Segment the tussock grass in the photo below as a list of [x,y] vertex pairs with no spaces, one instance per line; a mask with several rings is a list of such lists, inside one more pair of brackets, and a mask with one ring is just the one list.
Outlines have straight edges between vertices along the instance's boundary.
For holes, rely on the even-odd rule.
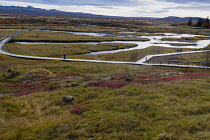
[[[0,86],[1,92],[5,93],[17,91],[23,89],[15,89],[13,85],[18,85],[14,78],[9,76],[13,73],[8,73],[8,69],[18,73],[26,78],[31,76],[30,71],[37,68],[43,68],[47,70],[49,75],[56,74],[55,77],[45,81],[38,80],[39,88],[50,86],[60,86],[60,88],[31,94],[23,96],[4,96],[0,97],[0,139],[6,140],[13,139],[19,139],[23,140],[30,139],[119,139],[143,140],[154,139],[160,140],[167,139],[179,140],[178,139],[188,140],[195,139],[209,139],[209,112],[210,109],[209,102],[210,97],[209,92],[210,89],[209,76],[210,71],[206,69],[196,69],[178,68],[158,67],[142,66],[119,64],[106,64],[92,63],[33,60],[15,58],[7,56],[2,56],[0,63]],[[105,87],[87,87],[88,83],[103,80],[107,81],[111,80],[116,82],[121,81],[125,82],[127,78],[133,79],[127,85],[116,89]],[[167,48],[150,47],[148,50],[138,50],[140,55],[135,58],[140,58],[149,52],[154,53],[171,52],[175,51]],[[187,75],[194,77],[198,76],[198,78],[172,80],[168,82],[157,80],[149,82],[149,78],[159,78],[161,76],[168,78],[179,75]],[[76,99],[70,104],[63,102],[61,98],[69,95],[73,96]],[[76,109],[81,109],[79,113],[75,113],[70,110]],[[75,87],[69,85],[76,82],[80,84]],[[170,30],[168,26],[164,30]],[[36,85],[30,84],[31,88]],[[126,52],[124,56],[130,54]],[[156,77],[153,75],[160,75]]]
[[[187,80],[164,82],[153,82],[145,84],[139,83],[133,83],[118,89],[114,89],[103,87],[87,87],[88,82],[98,80],[105,76],[127,73],[143,73],[172,72],[176,73],[189,72],[197,72],[200,70],[192,69],[166,68],[159,67],[137,66],[128,65],[108,64],[65,62],[55,62],[31,60],[26,60],[8,57],[2,64],[7,64],[7,68],[1,69],[4,74],[8,67],[9,67],[21,73],[26,73],[35,67],[40,68],[44,68],[52,72],[57,75],[62,75],[76,72],[79,77],[91,77],[88,81],[84,81],[76,79],[70,79],[70,77],[51,80],[64,84],[65,80],[72,83],[76,80],[81,85],[77,87],[68,87],[50,91],[34,93],[26,96],[11,97],[7,97],[0,98],[1,101],[0,112],[1,139],[73,139],[87,139],[91,138],[98,139],[160,139],[166,138],[173,139],[185,139],[208,138],[208,121],[209,107],[208,102],[209,94],[209,83],[206,79],[194,80]],[[68,95],[76,97],[72,104],[66,104],[60,99]],[[82,114],[69,113],[78,106],[82,108]],[[1,84],[11,84],[10,82],[2,81]],[[201,70],[208,72],[208,70]]]
[[[206,80],[196,81],[185,81],[176,81],[172,83],[153,83],[145,85],[139,84],[132,84],[119,89],[112,90],[108,88],[85,88],[82,86],[74,88],[69,88],[43,93],[38,93],[20,97],[1,98],[1,115],[2,120],[1,127],[4,132],[0,135],[2,139],[13,139],[17,138],[26,139],[38,139],[42,138],[47,139],[57,138],[62,139],[74,138],[79,139],[85,138],[106,139],[112,138],[117,139],[125,138],[123,139],[151,139],[155,138],[160,139],[166,138],[173,139],[187,138],[188,139],[196,139],[200,137],[208,138],[205,132],[209,131],[209,119],[208,121],[209,108],[208,101],[200,98],[209,99],[208,90],[198,88],[204,84]],[[71,94],[76,100],[71,104],[66,104],[61,101],[61,97]],[[70,110],[77,106],[80,106],[84,109],[82,115],[70,113]]]
[[34,69],[27,72],[22,75],[18,76],[15,80],[19,82],[33,82],[38,80],[47,79],[51,78],[55,76],[53,73],[48,70],[41,68],[37,69]]

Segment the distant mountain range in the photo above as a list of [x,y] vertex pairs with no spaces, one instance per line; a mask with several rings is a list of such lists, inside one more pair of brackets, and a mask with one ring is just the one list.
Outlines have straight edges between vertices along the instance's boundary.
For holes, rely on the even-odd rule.
[[192,18],[192,21],[195,22],[198,20],[198,17],[187,17],[183,18],[170,16],[170,17],[163,18],[147,17],[126,17],[112,16],[98,15],[86,13],[76,12],[66,12],[53,9],[49,10],[39,8],[35,8],[30,6],[26,7],[14,6],[0,6],[0,14],[15,14],[32,15],[42,15],[59,16],[63,16],[80,17],[88,17],[105,18],[114,18],[131,19],[137,19],[154,20],[159,20],[176,21],[189,21],[190,18]]
[[84,13],[69,12],[59,11],[54,9],[48,10],[43,9],[39,8],[35,8],[30,6],[26,7],[12,6],[0,6],[0,14],[15,14],[32,15],[43,15],[60,16],[64,16],[81,17],[101,17],[100,15],[96,15]]
[[49,10],[39,8],[35,8],[30,6],[26,7],[14,6],[1,6],[0,4],[0,14],[15,14],[32,15],[42,15],[59,16],[63,16],[80,17],[88,17],[105,18],[117,18],[134,19],[154,19],[156,18],[144,17],[124,17],[112,16],[98,15],[86,13],[78,12],[69,12],[61,11],[53,9]]

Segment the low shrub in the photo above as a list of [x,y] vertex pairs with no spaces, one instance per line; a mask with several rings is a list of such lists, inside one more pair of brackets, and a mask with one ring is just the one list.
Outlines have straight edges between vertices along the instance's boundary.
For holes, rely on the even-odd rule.
[[186,76],[210,76],[210,73],[200,72],[196,72],[198,73],[187,73]]
[[137,76],[137,78],[142,79],[156,79],[160,77],[157,75],[140,75],[142,76]]
[[17,81],[26,83],[29,82],[33,82],[38,80],[51,78],[55,76],[51,71],[41,68],[37,69],[34,69],[27,72],[22,75],[21,75],[15,79],[17,80]]
[[46,87],[41,89],[37,89],[29,90],[25,89],[28,91],[24,91],[17,93],[13,94],[12,96],[20,96],[27,95],[40,92],[46,92],[59,89],[60,88],[62,87],[58,85],[59,86],[54,86]]
[[75,108],[70,111],[70,113],[72,113],[80,115],[84,112],[84,109],[80,106],[76,106]]
[[41,92],[45,92],[49,90],[29,90],[31,91],[26,91],[14,94],[11,96],[17,96],[28,95],[34,93]]

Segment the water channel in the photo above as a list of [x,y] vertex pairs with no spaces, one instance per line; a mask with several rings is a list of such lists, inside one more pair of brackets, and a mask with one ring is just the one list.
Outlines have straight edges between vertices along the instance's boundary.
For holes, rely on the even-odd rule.
[[[125,49],[121,49],[108,51],[105,51],[93,52],[85,55],[93,55],[111,53],[117,53],[117,52],[133,50],[138,49],[143,49],[152,46],[170,47],[177,48],[203,48],[209,45],[210,43],[210,36],[195,35],[189,34],[185,34],[167,33],[157,33],[157,35],[151,36],[145,36],[127,35],[123,35],[122,37],[128,36],[132,36],[136,37],[147,38],[151,40],[149,41],[111,41],[95,42],[77,43],[61,43],[43,42],[16,42],[14,43],[21,44],[90,44],[94,45],[104,43],[132,43],[137,44],[137,46],[132,48]],[[196,37],[194,36],[205,37],[209,37],[209,40],[185,41],[163,41],[160,39],[165,38],[172,38],[191,37]],[[42,31],[61,32],[68,33],[72,33],[78,35],[100,36],[104,36],[108,34],[104,33],[97,33],[79,32],[75,32],[61,31],[43,30]]]

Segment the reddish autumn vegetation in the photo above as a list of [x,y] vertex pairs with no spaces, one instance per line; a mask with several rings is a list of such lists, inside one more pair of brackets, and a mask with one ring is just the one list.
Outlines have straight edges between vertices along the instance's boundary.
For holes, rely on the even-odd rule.
[[87,87],[106,87],[116,89],[116,88],[120,88],[128,84],[127,82],[117,81],[96,81],[88,83]]
[[5,89],[8,88],[17,89],[21,87],[17,85],[8,85],[0,87],[1,88],[3,89],[4,87]]
[[181,75],[168,76],[166,77],[162,76],[162,77],[158,75],[141,75],[136,77],[141,80],[138,80],[138,82],[144,82],[142,81],[153,82],[164,82],[177,81],[181,80],[194,79],[199,79],[204,77],[205,76],[210,76],[210,73],[200,72],[196,72],[198,73],[188,73]]
[[84,108],[83,110],[81,106],[76,106],[75,108],[70,111],[70,113],[78,114],[79,115],[83,113],[84,112]]
[[28,95],[34,93],[41,92],[45,92],[53,90],[55,90],[61,87],[62,86],[57,85],[59,86],[44,86],[46,85],[39,83],[41,84],[22,84],[12,85],[8,85],[0,87],[0,89],[11,89],[15,92],[12,92],[16,94],[11,94],[11,96],[17,96]]
[[184,74],[187,76],[210,76],[210,73],[200,72],[196,72],[198,73],[190,73]]
[[[153,74],[147,73],[136,75],[129,75],[128,73],[119,75],[113,75],[111,79],[112,80],[97,81],[93,81],[88,83],[86,87],[105,87],[113,89],[121,88],[129,84],[136,83],[141,83],[160,82],[167,82],[184,80],[193,79],[199,79],[210,76],[210,73],[202,72],[197,72],[195,73],[187,73],[180,75],[174,75],[172,74],[168,76],[161,76],[161,74]],[[74,87],[76,86],[68,85],[54,85],[50,86],[43,83],[47,82],[46,80],[42,80],[37,83],[27,84],[26,84],[7,85],[0,87],[0,89],[7,89],[13,92],[6,92],[14,96],[18,96],[27,95],[39,92],[45,92],[59,89],[60,88]],[[66,75],[61,75],[58,77],[62,78],[60,77],[78,76],[78,74],[68,74]]]
[[17,96],[28,95],[34,93],[41,92],[45,92],[49,90],[50,89],[45,89],[41,90],[32,90],[18,93],[11,95],[13,96]]
[[155,79],[160,77],[157,75],[140,75],[142,76],[137,76],[137,78],[144,79]]
[[13,96],[17,96],[28,95],[34,93],[41,92],[45,92],[55,90],[61,87],[62,86],[54,86],[52,87],[47,87],[40,90],[30,90],[18,93],[11,95]]

